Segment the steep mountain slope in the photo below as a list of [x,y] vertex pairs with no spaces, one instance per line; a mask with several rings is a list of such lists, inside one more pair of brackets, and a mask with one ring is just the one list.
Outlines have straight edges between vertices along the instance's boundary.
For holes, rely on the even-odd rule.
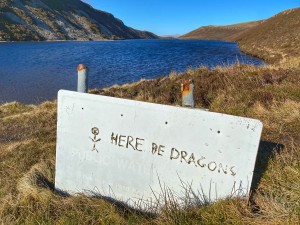
[[79,0],[1,0],[0,5],[0,41],[29,41],[52,40],[90,40],[113,39],[155,38],[157,38],[156,34],[141,31],[125,26],[123,22],[109,13],[92,8],[91,6]]
[[192,39],[211,40],[227,40],[239,34],[244,31],[253,27],[261,23],[263,21],[252,21],[254,22],[249,22],[230,25],[224,26],[203,26],[180,37],[180,39]]
[[300,8],[294,8],[296,9],[287,10],[272,17],[257,26],[250,29],[235,37],[232,41],[237,41],[240,47],[244,52],[257,56],[266,60],[271,63],[284,62],[292,60],[300,65]]

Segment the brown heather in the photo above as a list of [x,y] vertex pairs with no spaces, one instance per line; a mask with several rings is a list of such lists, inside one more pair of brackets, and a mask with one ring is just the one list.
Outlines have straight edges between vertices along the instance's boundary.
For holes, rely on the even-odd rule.
[[197,108],[207,108],[211,111],[256,118],[263,122],[264,128],[256,166],[251,200],[235,199],[223,200],[213,204],[188,203],[184,209],[180,209],[170,198],[161,213],[154,215],[142,213],[121,205],[108,202],[103,199],[80,196],[73,197],[63,196],[54,192],[56,129],[56,102],[46,102],[40,105],[23,105],[19,103],[8,103],[0,106],[0,224],[181,224],[300,224],[300,107],[300,67],[283,68],[274,66],[257,67],[242,65],[236,65],[228,67],[220,67],[212,69],[203,68],[191,69],[181,74],[172,73],[167,77],[151,80],[143,80],[136,83],[99,90],[92,90],[91,93],[172,105],[180,105],[180,82],[186,79],[194,79],[196,88],[195,92]]
[[221,40],[237,42],[241,50],[246,53],[260,58],[272,64],[280,64],[286,66],[291,66],[291,64],[298,66],[300,65],[300,8],[295,8],[280,13],[266,20],[235,24],[226,26],[209,26],[201,27],[187,34],[180,37],[180,38],[185,39]]
[[242,33],[238,36],[233,39],[229,39],[232,41],[237,41],[242,51],[261,58],[271,63],[290,63],[292,58],[293,63],[300,65],[300,8],[294,8],[296,9],[287,10],[274,16],[258,25]]
[[264,21],[253,21],[251,22],[239,23],[237,24],[221,26],[212,26],[214,25],[207,26],[203,26],[180,37],[180,39],[186,39],[207,40],[225,40],[234,39],[235,36],[263,22]]

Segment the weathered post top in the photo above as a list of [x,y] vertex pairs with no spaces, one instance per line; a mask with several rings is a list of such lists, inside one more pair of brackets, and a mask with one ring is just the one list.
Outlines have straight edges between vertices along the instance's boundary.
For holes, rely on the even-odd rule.
[[192,79],[188,79],[190,80],[185,81],[182,83],[181,84],[182,102],[182,106],[192,107],[193,108],[195,107],[194,96],[194,83]]
[[88,91],[88,67],[87,67],[83,64],[79,64],[77,68],[78,74],[78,79],[77,90],[78,92],[87,93]]

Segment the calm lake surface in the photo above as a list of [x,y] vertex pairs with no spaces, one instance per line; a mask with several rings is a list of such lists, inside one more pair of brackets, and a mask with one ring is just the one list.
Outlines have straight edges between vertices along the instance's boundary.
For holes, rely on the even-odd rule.
[[237,62],[249,64],[261,65],[265,62],[244,54],[239,49],[236,43],[232,43],[220,41],[198,41],[176,40],[126,40],[122,41],[102,41],[80,42],[53,42],[31,43],[0,43],[0,104],[6,102],[17,101],[25,103],[39,103],[46,100],[56,99],[57,91],[61,89],[72,90],[76,90],[77,84],[77,66],[80,62],[90,67],[89,89],[107,87],[116,84],[122,84],[137,81],[143,78],[154,78],[167,75],[172,71],[182,72],[191,67],[195,68],[204,65],[204,66],[213,67],[219,65],[229,65]]

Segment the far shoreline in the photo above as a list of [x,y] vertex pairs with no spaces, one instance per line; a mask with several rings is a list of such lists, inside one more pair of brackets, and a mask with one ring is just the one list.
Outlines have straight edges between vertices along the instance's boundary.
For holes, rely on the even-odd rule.
[[147,38],[134,38],[130,39],[103,39],[91,40],[87,39],[81,40],[82,39],[72,40],[44,40],[36,41],[32,40],[24,41],[6,41],[0,40],[0,43],[38,43],[59,42],[89,42],[106,41],[115,41],[132,40],[161,40],[162,38],[151,39]]
[[76,42],[108,42],[121,41],[140,40],[160,40],[179,41],[212,41],[229,43],[233,43],[237,44],[238,47],[241,52],[249,56],[254,57],[261,60],[265,63],[267,64],[267,61],[258,55],[254,55],[248,52],[243,51],[240,47],[238,42],[233,41],[221,40],[217,40],[197,39],[191,39],[185,38],[187,39],[177,38],[168,38],[161,37],[157,38],[151,38],[153,39],[146,38],[126,39],[109,39],[89,40],[53,40],[33,41],[4,41],[0,40],[0,44],[4,43],[7,44],[12,43],[10,44],[21,43],[37,43],[35,44],[42,43],[53,43]]

